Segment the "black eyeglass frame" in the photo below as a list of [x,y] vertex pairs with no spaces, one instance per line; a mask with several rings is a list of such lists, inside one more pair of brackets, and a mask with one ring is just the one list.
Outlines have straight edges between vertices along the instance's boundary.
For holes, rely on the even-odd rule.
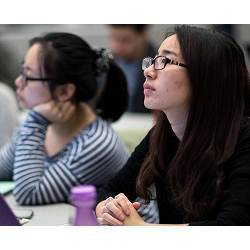
[[[142,61],[142,70],[144,70],[151,66],[152,64],[154,65],[154,69],[157,70],[161,70],[165,68],[167,64],[170,64],[179,66],[187,68],[187,65],[184,64],[174,60],[170,59],[165,56],[160,55],[153,58],[149,57],[145,57]],[[164,64],[162,68],[156,68],[155,66],[155,62],[157,58],[164,58],[165,60]],[[145,59],[149,59],[151,60],[151,64],[147,67],[144,67],[143,63]]]
[[23,70],[23,69],[22,67],[19,73],[20,76],[22,76],[22,80],[24,84],[23,83],[23,87],[25,87],[29,84],[26,82],[31,81],[38,81],[47,82],[55,80],[56,79],[48,78],[30,77],[25,74]]

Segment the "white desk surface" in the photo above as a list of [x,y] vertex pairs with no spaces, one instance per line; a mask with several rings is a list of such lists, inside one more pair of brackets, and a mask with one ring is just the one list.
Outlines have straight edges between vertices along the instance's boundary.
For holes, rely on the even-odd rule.
[[69,225],[69,219],[73,216],[75,211],[74,207],[69,204],[64,203],[34,206],[22,206],[18,205],[14,199],[13,195],[9,194],[10,195],[5,196],[5,198],[8,204],[11,208],[12,209],[29,209],[33,210],[33,216],[25,226],[52,226],[65,225]]

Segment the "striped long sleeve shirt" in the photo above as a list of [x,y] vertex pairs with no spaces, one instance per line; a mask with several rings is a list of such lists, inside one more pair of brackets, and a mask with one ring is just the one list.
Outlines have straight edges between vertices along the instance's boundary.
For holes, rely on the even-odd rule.
[[71,187],[81,184],[92,184],[98,187],[100,186],[117,172],[124,165],[128,158],[128,154],[122,142],[107,122],[98,117],[95,122],[91,124],[74,137],[59,153],[52,157],[46,155],[44,144],[45,140],[46,131],[49,124],[48,120],[38,113],[34,111],[30,111],[25,121],[17,130],[11,141],[0,150],[0,179],[13,179],[15,183],[14,196],[19,204],[29,205],[55,203],[68,201],[69,192]]

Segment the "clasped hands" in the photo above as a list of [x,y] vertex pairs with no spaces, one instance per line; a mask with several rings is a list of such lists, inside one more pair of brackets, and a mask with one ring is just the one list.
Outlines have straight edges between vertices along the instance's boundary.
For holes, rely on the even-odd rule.
[[140,202],[136,202],[132,203],[128,199],[124,194],[121,193],[114,197],[115,198],[110,197],[105,200],[101,202],[97,205],[96,210],[97,219],[100,225],[111,225],[120,226],[124,225],[125,226],[143,226],[147,225],[147,223],[143,221],[143,220],[138,213],[137,210],[140,206]]

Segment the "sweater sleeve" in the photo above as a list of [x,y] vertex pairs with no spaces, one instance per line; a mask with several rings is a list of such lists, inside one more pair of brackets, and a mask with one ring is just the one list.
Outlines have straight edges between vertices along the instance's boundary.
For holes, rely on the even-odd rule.
[[135,200],[137,196],[136,191],[135,193],[136,179],[137,177],[141,166],[148,151],[149,144],[150,130],[149,132],[141,142],[135,149],[133,153],[131,155],[127,162],[119,172],[103,187],[99,190],[98,194],[97,203],[111,196],[113,197],[119,193],[123,193],[127,196],[129,200]]
[[228,172],[229,172],[228,177],[227,185],[221,205],[219,211],[215,220],[198,221],[190,223],[191,226],[195,226],[224,225],[250,225],[250,128],[245,128],[242,132],[239,138],[239,141],[236,147],[235,153],[232,156],[230,162],[227,166],[229,167]]
[[23,125],[19,135],[16,141],[15,156],[13,175],[13,179],[15,182],[15,187],[13,193],[18,204],[28,205],[43,204],[59,202],[66,202],[69,190],[72,186],[78,184],[78,181],[69,169],[67,165],[67,161],[66,157],[61,159],[55,163],[51,163],[49,166],[45,166],[46,153],[45,151],[44,144],[47,127],[49,125],[49,121],[37,112],[31,111],[28,115]]

